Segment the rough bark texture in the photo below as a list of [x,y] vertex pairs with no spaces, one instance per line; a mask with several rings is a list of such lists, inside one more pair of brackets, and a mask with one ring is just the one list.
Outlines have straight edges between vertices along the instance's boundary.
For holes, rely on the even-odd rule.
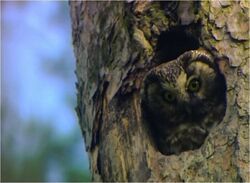
[[[78,98],[77,110],[82,131],[84,136],[86,148],[89,154],[92,175],[94,181],[245,181],[250,181],[249,176],[249,76],[249,1],[221,1],[186,2],[82,2],[74,1],[70,2],[72,22],[74,53],[76,57],[76,67]],[[147,127],[142,117],[140,104],[141,100],[140,90],[144,75],[150,68],[174,58],[185,51],[200,48],[204,48],[217,57],[223,58],[220,67],[225,76],[227,83],[227,110],[223,121],[210,134],[200,149],[184,152],[179,155],[164,156],[155,147]]]

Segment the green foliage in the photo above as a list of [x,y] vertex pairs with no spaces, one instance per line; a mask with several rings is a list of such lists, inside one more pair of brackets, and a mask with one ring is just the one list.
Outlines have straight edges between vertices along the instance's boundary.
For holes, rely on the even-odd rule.
[[89,182],[91,181],[91,177],[89,172],[85,171],[86,172],[82,172],[79,168],[75,167],[77,168],[73,168],[69,169],[65,172],[66,178],[65,178],[67,182],[71,182],[73,180],[79,182]]
[[[22,129],[23,133],[30,139],[23,139],[25,144],[18,144],[13,140],[12,144],[6,143],[2,143],[2,151],[1,160],[2,164],[1,175],[1,181],[8,182],[19,182],[21,181],[26,182],[30,181],[35,182],[48,181],[48,171],[50,171],[51,162],[56,163],[61,170],[62,180],[54,180],[57,181],[90,181],[90,174],[88,169],[84,169],[80,162],[78,160],[79,157],[72,157],[73,152],[77,143],[81,143],[78,139],[79,132],[73,132],[69,135],[64,137],[56,136],[53,131],[48,126],[42,125],[38,123],[34,123],[30,122],[27,126]],[[6,142],[11,142],[11,141],[5,140],[11,138],[8,136],[3,137]],[[21,145],[21,149],[17,148]],[[16,148],[10,148],[14,146]]]

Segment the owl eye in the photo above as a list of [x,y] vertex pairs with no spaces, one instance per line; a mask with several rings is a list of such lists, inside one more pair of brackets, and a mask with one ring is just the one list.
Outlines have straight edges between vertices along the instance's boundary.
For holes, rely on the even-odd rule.
[[198,92],[200,88],[200,80],[198,78],[194,78],[192,79],[191,79],[188,85],[188,90],[191,92]]
[[163,97],[165,100],[165,101],[169,102],[173,102],[175,99],[176,98],[175,95],[169,92],[165,92],[163,96]]

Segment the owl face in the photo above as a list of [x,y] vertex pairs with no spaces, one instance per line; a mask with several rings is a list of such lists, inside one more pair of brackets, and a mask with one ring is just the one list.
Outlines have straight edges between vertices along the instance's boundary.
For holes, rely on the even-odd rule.
[[[146,77],[145,82],[143,105],[146,110],[146,115],[154,134],[156,134],[156,141],[160,141],[161,146],[164,146],[165,151],[172,153],[178,153],[184,150],[194,149],[202,144],[205,138],[213,125],[218,123],[222,118],[215,107],[219,107],[223,115],[225,111],[225,103],[225,82],[223,76],[220,74],[218,69],[209,56],[195,51],[191,51],[185,53],[175,60],[162,64],[157,67],[152,69]],[[188,136],[196,134],[201,140],[198,141]],[[174,142],[177,141],[178,147],[174,148]],[[182,142],[183,146],[180,145]]]

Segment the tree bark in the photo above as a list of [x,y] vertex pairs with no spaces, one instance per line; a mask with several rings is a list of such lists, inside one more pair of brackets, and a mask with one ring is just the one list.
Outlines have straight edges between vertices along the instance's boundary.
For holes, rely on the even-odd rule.
[[[216,1],[186,2],[110,2],[70,1],[71,12],[73,45],[76,59],[77,90],[78,104],[76,109],[85,141],[85,145],[89,156],[93,181],[240,181],[249,182],[249,112],[248,108],[249,100],[249,1],[225,1],[220,0]],[[150,131],[143,118],[141,110],[141,90],[144,77],[148,70],[164,62],[174,59],[187,50],[193,50],[203,48],[216,57],[223,58],[219,65],[225,77],[227,84],[227,110],[223,120],[208,136],[201,148],[176,155],[165,156],[158,151],[153,142]]]

